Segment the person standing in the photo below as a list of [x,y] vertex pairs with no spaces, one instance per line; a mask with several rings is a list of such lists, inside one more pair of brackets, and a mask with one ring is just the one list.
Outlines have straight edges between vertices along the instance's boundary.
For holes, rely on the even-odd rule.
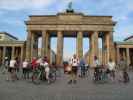
[[32,70],[32,71],[36,71],[35,70],[37,67],[37,58],[35,57],[34,56],[31,62]]
[[82,78],[85,77],[86,72],[85,74],[86,67],[85,69],[86,65],[85,67],[85,61],[82,57],[79,64],[79,65],[81,72],[81,76]]
[[107,65],[108,67],[110,77],[113,82],[115,79],[115,69],[116,65],[115,62],[112,61],[112,59],[110,59]]
[[70,69],[72,69],[71,72],[71,78],[69,82],[67,83],[69,84],[73,83],[76,84],[77,82],[77,74],[79,63],[79,58],[75,55],[77,54],[74,54],[70,61],[70,64],[72,68]]
[[10,60],[9,73],[10,71],[10,77],[12,81],[16,80],[16,70],[15,72],[16,66],[16,61],[17,60],[14,59]]
[[10,61],[7,56],[6,58],[5,56],[4,67],[4,71],[2,72],[3,74],[6,73],[7,74],[6,79],[8,81],[10,76],[9,67]]
[[2,69],[2,74],[4,74],[8,71],[9,65],[9,61],[8,57],[5,57],[4,62],[3,71]]
[[93,66],[94,68],[94,80],[96,81],[100,80],[100,71],[99,73],[100,66],[100,62],[98,58],[97,57],[96,55],[94,58]]
[[25,60],[22,65],[23,73],[23,78],[25,79],[29,78],[28,71],[28,67],[29,63],[25,58]]
[[50,74],[50,68],[47,57],[44,57],[44,60],[43,65],[45,70],[44,74],[45,72],[47,82],[48,82],[49,85],[50,83],[50,76],[49,78]]
[[127,72],[127,66],[126,59],[125,61],[123,57],[122,57],[119,62],[118,64],[119,70],[119,81],[125,82],[123,83],[129,82],[129,76]]
[[22,63],[21,62],[18,56],[17,58],[16,56],[15,60],[16,62],[15,67],[16,75],[16,79],[19,80],[20,76],[20,67]]

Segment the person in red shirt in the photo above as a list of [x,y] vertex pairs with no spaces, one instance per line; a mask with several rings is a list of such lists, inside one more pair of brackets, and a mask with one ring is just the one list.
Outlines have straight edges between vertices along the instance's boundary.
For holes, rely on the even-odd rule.
[[37,66],[37,59],[34,57],[32,60],[31,64],[32,66],[32,70],[35,70]]

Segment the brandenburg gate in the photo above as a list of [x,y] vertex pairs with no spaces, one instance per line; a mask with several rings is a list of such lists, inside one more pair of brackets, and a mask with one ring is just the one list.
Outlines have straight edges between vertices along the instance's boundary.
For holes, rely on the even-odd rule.
[[57,46],[56,63],[60,65],[63,61],[63,41],[64,37],[76,37],[77,45],[76,49],[76,53],[80,59],[81,58],[83,57],[83,38],[86,37],[91,40],[90,41],[88,44],[90,47],[88,48],[89,52],[89,55],[88,60],[89,64],[93,64],[94,58],[94,56],[98,56],[99,54],[99,46],[98,39],[101,38],[102,40],[102,63],[105,64],[107,63],[110,58],[112,58],[115,62],[115,51],[113,39],[113,29],[116,23],[112,20],[112,16],[99,16],[85,15],[82,13],[80,13],[73,11],[66,10],[65,12],[56,14],[57,15],[35,15],[29,16],[29,20],[25,22],[27,26],[27,30],[28,36],[27,35],[26,54],[26,58],[28,59],[32,59],[33,57],[37,57],[38,51],[37,46],[38,48],[38,38],[41,37],[42,39],[41,57],[47,56],[49,59],[50,61],[50,49],[51,51],[50,45],[51,37],[57,37]]

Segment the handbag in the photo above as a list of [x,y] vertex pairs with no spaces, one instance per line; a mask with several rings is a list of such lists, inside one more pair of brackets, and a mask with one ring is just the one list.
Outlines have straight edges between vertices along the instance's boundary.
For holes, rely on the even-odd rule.
[[69,73],[72,69],[72,67],[71,66],[67,66],[67,70]]

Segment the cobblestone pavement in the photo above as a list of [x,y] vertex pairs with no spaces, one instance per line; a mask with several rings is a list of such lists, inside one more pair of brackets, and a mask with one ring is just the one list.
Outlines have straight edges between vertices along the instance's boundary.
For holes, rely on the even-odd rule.
[[68,80],[68,76],[67,75],[63,75],[57,79],[57,80],[54,84],[48,85],[45,83],[44,82],[39,85],[36,85],[29,81],[20,80],[15,82],[9,82],[5,81],[5,75],[0,74],[0,100],[133,100],[133,73],[130,72],[131,82],[128,84],[119,83],[117,82],[113,83],[109,82],[108,84],[95,84],[92,82],[90,77],[83,79],[78,79],[78,81],[76,85],[69,85],[67,84]]

